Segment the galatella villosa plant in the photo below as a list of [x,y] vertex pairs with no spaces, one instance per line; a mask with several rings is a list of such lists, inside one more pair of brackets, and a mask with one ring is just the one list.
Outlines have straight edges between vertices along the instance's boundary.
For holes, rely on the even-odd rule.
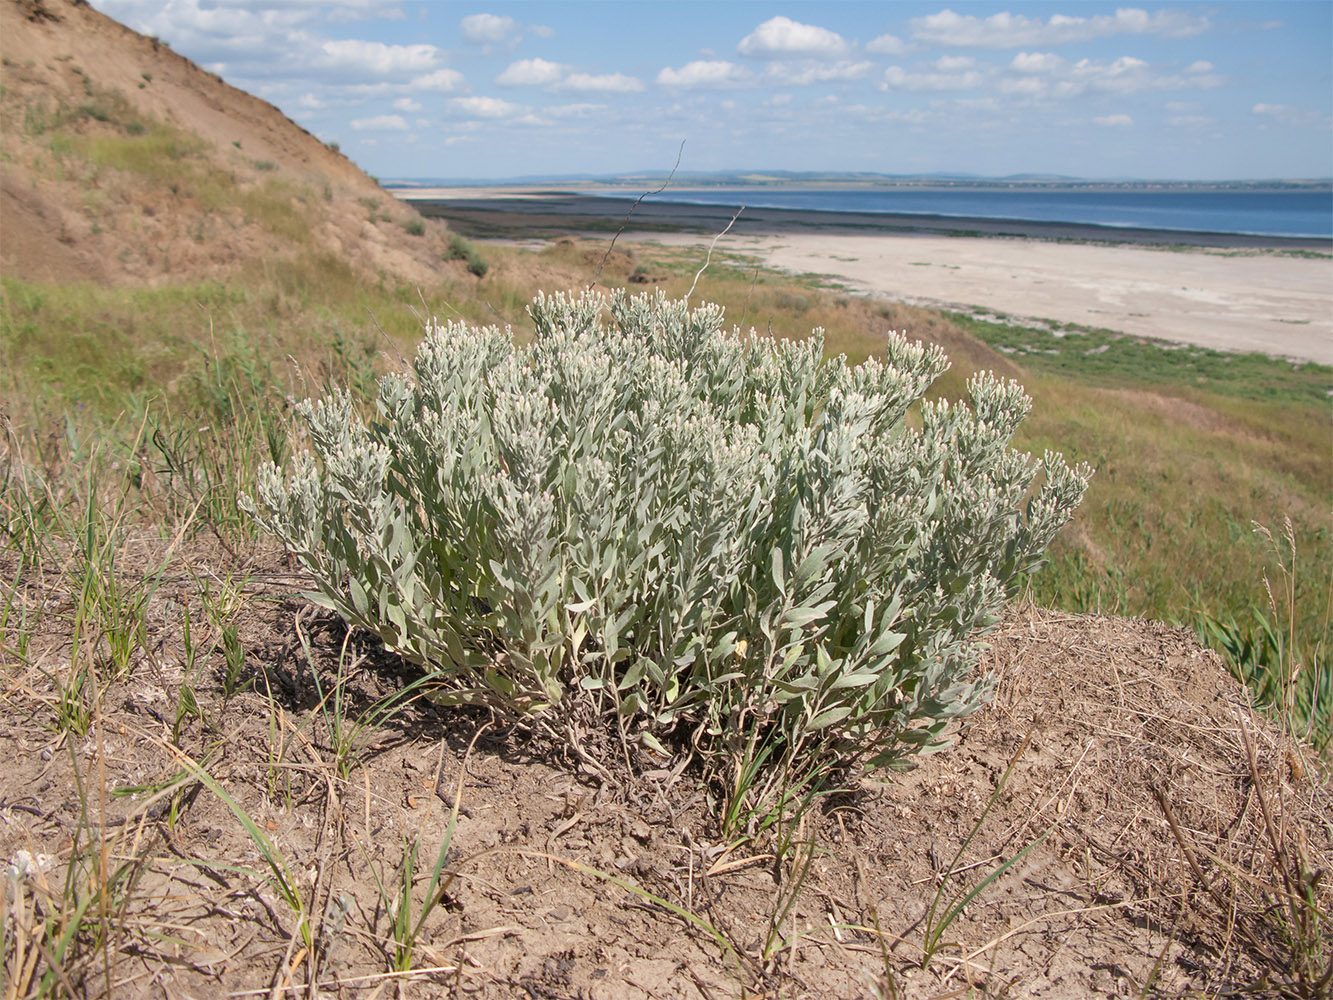
[[540,295],[529,309],[537,332],[531,345],[516,347],[507,331],[431,324],[409,374],[381,379],[375,419],[365,423],[343,393],[300,406],[315,452],[298,457],[288,478],[274,465],[262,470],[250,511],[300,559],[320,588],[310,597],[380,637],[388,649],[441,673],[442,699],[568,722],[591,713],[615,721],[624,740],[661,752],[666,739],[684,737],[716,775],[727,774],[734,816],[766,821],[782,803],[818,790],[851,765],[888,766],[943,745],[946,726],[984,704],[989,681],[974,676],[977,631],[993,624],[1018,575],[1032,570],[1082,497],[1090,471],[1049,454],[1039,461],[1006,445],[1031,404],[1019,385],[983,372],[969,383],[971,406],[927,401],[915,429],[904,416],[948,363],[941,350],[890,334],[882,356],[855,367],[823,356],[822,335],[789,343],[723,333],[720,307],[617,294]]

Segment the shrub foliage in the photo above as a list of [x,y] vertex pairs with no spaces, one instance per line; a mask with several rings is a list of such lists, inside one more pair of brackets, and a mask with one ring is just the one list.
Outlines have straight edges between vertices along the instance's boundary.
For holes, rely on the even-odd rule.
[[941,350],[889,335],[882,356],[855,367],[824,357],[821,333],[796,343],[723,333],[721,309],[653,296],[539,296],[530,308],[537,335],[529,346],[516,346],[507,331],[431,324],[410,372],[383,378],[373,419],[363,421],[350,397],[340,393],[300,406],[313,446],[286,476],[274,465],[262,471],[252,511],[301,560],[320,588],[312,598],[379,636],[389,649],[440,672],[443,698],[571,726],[612,719],[626,747],[687,743],[727,785],[734,815],[773,816],[773,805],[820,787],[851,765],[887,766],[944,744],[948,725],[985,703],[990,683],[975,675],[978,632],[994,622],[1018,575],[1033,569],[1084,493],[1090,469],[1013,452],[1007,442],[1031,404],[1019,385],[982,373],[969,382],[971,406],[935,400],[908,411],[949,364]]

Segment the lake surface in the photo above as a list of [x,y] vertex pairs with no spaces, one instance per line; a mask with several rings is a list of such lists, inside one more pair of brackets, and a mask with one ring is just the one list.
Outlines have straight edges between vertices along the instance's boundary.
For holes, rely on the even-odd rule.
[[[835,212],[913,215],[1071,223],[1164,230],[1280,236],[1333,237],[1333,190],[1299,191],[1192,191],[1124,190],[1102,191],[975,189],[971,190],[877,189],[834,190],[726,187],[670,189],[648,197],[645,201]],[[597,190],[598,195],[626,198],[626,190]]]

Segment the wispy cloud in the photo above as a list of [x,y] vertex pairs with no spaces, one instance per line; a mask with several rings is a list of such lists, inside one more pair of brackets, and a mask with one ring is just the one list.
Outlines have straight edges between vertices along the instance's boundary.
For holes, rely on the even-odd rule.
[[559,91],[615,93],[625,93],[638,92],[644,89],[643,83],[634,77],[619,73],[602,74],[572,73],[554,85],[552,89]]
[[702,89],[732,87],[747,84],[752,78],[748,70],[736,64],[721,60],[695,60],[677,69],[665,66],[657,75],[656,82],[662,86],[684,89]]
[[515,18],[487,13],[479,13],[462,18],[459,25],[466,40],[475,44],[491,44],[503,42],[509,36],[517,32],[519,25]]
[[499,119],[511,117],[521,114],[526,110],[521,106],[498,98],[481,96],[472,96],[452,99],[447,103],[450,111],[461,117],[476,119]]
[[974,89],[982,85],[985,79],[981,72],[974,70],[954,73],[942,72],[909,72],[898,66],[890,66],[884,72],[880,88],[884,90],[927,91],[958,91]]
[[1135,8],[1122,8],[1109,15],[1086,17],[1055,14],[1046,20],[1005,11],[983,18],[972,15],[962,15],[948,9],[932,15],[912,19],[913,37],[921,42],[941,46],[992,48],[1010,48],[1022,46],[1053,46],[1125,34],[1145,34],[1180,38],[1199,34],[1209,29],[1208,17],[1181,11],[1161,10],[1151,13]]
[[350,124],[354,130],[379,131],[407,131],[409,127],[405,119],[399,115],[381,115],[372,117],[352,120]]
[[1251,110],[1252,114],[1269,121],[1287,125],[1300,126],[1322,125],[1327,128],[1333,122],[1333,118],[1321,112],[1306,108],[1300,108],[1285,104],[1261,103],[1254,104]]
[[828,64],[817,60],[771,62],[765,70],[765,83],[775,82],[779,84],[802,86],[820,83],[861,79],[870,75],[874,68],[872,62],[843,60]]

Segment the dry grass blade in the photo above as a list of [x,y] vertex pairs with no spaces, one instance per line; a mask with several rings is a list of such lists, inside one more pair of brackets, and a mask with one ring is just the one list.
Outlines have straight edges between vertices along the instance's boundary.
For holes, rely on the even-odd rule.
[[[1167,791],[1155,782],[1151,789],[1187,866],[1215,911],[1199,913],[1223,940],[1234,931],[1261,971],[1251,987],[1305,1000],[1326,1000],[1333,981],[1333,923],[1328,912],[1327,889],[1321,886],[1324,872],[1312,867],[1296,835],[1275,818],[1272,795],[1279,796],[1279,807],[1285,807],[1281,785],[1265,780],[1246,721],[1238,717],[1238,729],[1254,800],[1258,803],[1260,818],[1259,841],[1246,845],[1244,855],[1252,860],[1249,872],[1240,863],[1198,846],[1179,821]],[[1204,871],[1201,854],[1219,873],[1211,878]]]

